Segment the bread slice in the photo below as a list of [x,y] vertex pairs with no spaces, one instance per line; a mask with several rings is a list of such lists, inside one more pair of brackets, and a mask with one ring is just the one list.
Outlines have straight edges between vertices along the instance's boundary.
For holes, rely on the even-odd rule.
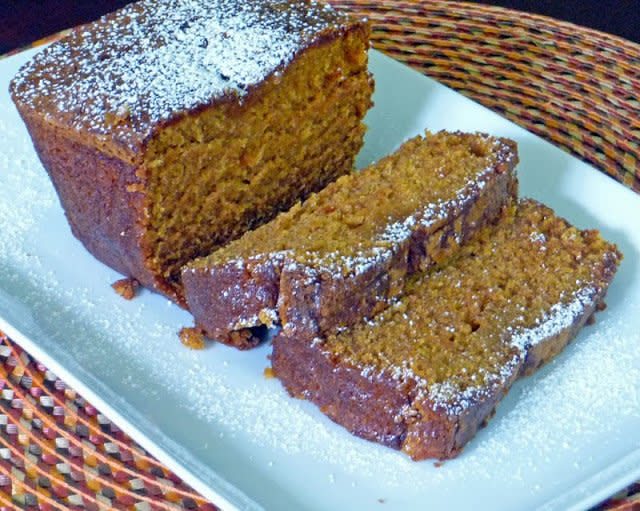
[[516,379],[530,374],[558,354],[600,307],[621,256],[616,247],[604,241],[596,231],[580,231],[554,215],[549,208],[527,199],[463,249],[457,258],[445,267],[430,274],[414,277],[404,298],[372,320],[335,335],[310,341],[281,333],[274,339],[272,369],[291,395],[314,402],[329,417],[358,436],[404,451],[414,459],[456,457],[487,419]]
[[366,64],[370,30],[368,22],[350,17],[314,0],[256,0],[142,0],[82,27],[40,52],[20,71],[11,84],[11,94],[33,140],[36,149],[57,190],[73,232],[100,261],[183,304],[179,269],[188,261],[208,253],[276,215],[353,168],[354,159],[363,142],[365,128],[361,121],[371,103],[373,83]]
[[361,171],[341,178],[303,203],[209,256],[186,265],[182,277],[187,301],[198,327],[209,336],[241,348],[253,346],[256,340],[249,335],[232,335],[233,331],[280,322],[287,335],[309,338],[333,332],[372,316],[386,307],[390,300],[402,293],[408,274],[433,267],[452,255],[483,226],[495,220],[504,206],[512,203],[517,195],[517,179],[514,170],[518,160],[515,143],[486,135],[441,132],[411,139],[393,154]]

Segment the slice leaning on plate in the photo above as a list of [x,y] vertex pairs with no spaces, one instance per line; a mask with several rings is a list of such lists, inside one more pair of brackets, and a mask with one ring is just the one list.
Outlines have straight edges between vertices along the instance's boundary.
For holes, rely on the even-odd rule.
[[359,172],[344,176],[304,202],[207,257],[188,264],[182,272],[185,295],[197,327],[210,337],[244,349],[256,345],[252,335],[235,335],[236,331],[279,322],[287,334],[310,339],[354,324],[384,309],[390,301],[402,293],[408,276],[441,264],[472,238],[482,227],[495,221],[504,207],[516,201],[518,186],[515,170],[518,159],[516,145],[512,141],[486,135],[440,132],[410,139],[394,153]]

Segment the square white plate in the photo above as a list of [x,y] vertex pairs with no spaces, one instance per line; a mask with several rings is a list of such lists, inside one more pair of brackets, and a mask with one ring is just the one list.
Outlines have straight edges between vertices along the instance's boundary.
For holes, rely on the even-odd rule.
[[610,178],[468,99],[374,51],[370,66],[376,78],[375,106],[366,118],[370,128],[358,164],[364,166],[396,148],[402,141],[426,129],[479,130],[515,139],[520,147],[521,194],[542,200],[578,226],[599,228],[606,238],[617,243],[626,257],[608,295],[608,309],[559,357],[533,377],[518,383],[498,408],[497,414],[457,459],[436,468],[431,461],[415,463],[398,452],[355,438],[323,416],[314,406],[287,396],[276,379],[264,379],[270,346],[244,353],[215,344],[200,352],[189,351],[178,342],[177,331],[192,322],[189,314],[157,295],[146,292],[130,303],[118,297],[109,285],[121,277],[92,258],[72,236],[49,179],[37,159],[28,136],[6,91],[10,79],[33,50],[0,62],[0,328],[90,400],[134,438],[213,502],[228,509],[403,509],[489,509],[580,508],[594,504],[640,476],[640,228],[640,198]]

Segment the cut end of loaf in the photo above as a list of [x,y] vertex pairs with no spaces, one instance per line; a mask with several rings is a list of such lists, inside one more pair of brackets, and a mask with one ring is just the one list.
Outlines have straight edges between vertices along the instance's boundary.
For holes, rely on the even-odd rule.
[[[365,128],[360,121],[371,105],[372,83],[366,67],[367,30],[359,25],[343,37],[308,49],[280,75],[268,78],[241,107],[231,103],[203,111],[194,119],[190,117],[165,129],[152,141],[146,158],[149,169],[149,220],[147,240],[153,253],[148,263],[182,294],[180,268],[195,258],[206,255],[264,222],[353,169],[354,159],[362,144]],[[350,55],[355,52],[364,57],[355,62]]]
[[143,0],[78,29],[36,55],[17,75],[11,84],[12,97],[28,127],[38,154],[54,183],[73,232],[98,260],[185,306],[179,269],[192,259],[204,255],[266,221],[352,169],[366,129],[361,120],[372,104],[373,81],[366,67],[370,28],[366,21],[355,19],[319,2],[266,0],[256,2],[187,0]]

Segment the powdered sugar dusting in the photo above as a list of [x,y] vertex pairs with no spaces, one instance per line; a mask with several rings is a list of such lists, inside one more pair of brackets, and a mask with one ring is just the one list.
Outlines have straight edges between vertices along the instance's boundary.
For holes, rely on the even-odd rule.
[[[490,165],[481,170],[477,174],[470,176],[464,186],[455,191],[455,196],[448,198],[442,198],[436,202],[425,205],[414,213],[401,220],[387,224],[382,232],[377,235],[377,240],[392,243],[400,243],[409,239],[417,229],[423,229],[428,233],[448,219],[454,218],[463,208],[477,197],[479,191],[483,190],[494,177],[494,168]],[[505,147],[500,147],[500,140],[494,140],[494,145],[498,162],[502,157],[506,162],[515,155],[505,151]]]
[[353,254],[345,254],[338,251],[326,252],[317,252],[305,251],[303,256],[292,253],[290,259],[286,259],[283,270],[292,272],[297,271],[305,272],[310,276],[316,276],[322,273],[326,273],[337,276],[353,275],[357,276],[363,274],[377,264],[391,259],[394,254],[393,248],[385,245],[356,248]]
[[517,350],[511,359],[502,365],[492,369],[480,368],[477,376],[477,385],[472,385],[462,388],[454,380],[434,383],[430,385],[425,381],[414,375],[413,376],[424,389],[422,396],[432,402],[435,409],[442,409],[454,417],[484,399],[504,390],[508,384],[516,378],[529,350],[536,345],[547,340],[571,327],[580,315],[584,314],[586,309],[594,306],[595,288],[591,286],[587,286],[576,291],[573,295],[573,299],[566,302],[554,304],[537,319],[535,326],[528,328],[519,328],[515,334],[509,325],[504,333],[506,343]]
[[507,362],[493,371],[481,368],[478,372],[476,380],[480,380],[476,385],[461,387],[454,379],[429,385],[423,381],[419,382],[425,385],[423,392],[418,396],[422,399],[426,399],[433,404],[434,410],[441,410],[452,416],[457,416],[486,399],[491,399],[492,396],[499,395],[504,391],[508,382],[513,382],[516,377],[524,356],[518,353],[513,355]]
[[134,149],[159,124],[185,112],[226,96],[241,101],[249,89],[288,64],[298,52],[311,44],[326,31],[344,26],[347,18],[326,5],[315,2],[272,0],[245,2],[238,0],[142,0],[102,19],[97,24],[83,28],[39,54],[19,73],[13,85],[20,102],[51,113],[53,118],[84,132],[114,137],[119,144]]
[[542,341],[560,333],[571,326],[580,315],[588,308],[593,305],[593,301],[596,294],[596,290],[593,286],[588,286],[575,291],[573,299],[566,303],[559,303],[552,306],[549,311],[545,311],[542,317],[538,319],[536,326],[528,329],[522,329],[514,334],[511,339],[511,345],[517,348],[524,354],[529,348]]

